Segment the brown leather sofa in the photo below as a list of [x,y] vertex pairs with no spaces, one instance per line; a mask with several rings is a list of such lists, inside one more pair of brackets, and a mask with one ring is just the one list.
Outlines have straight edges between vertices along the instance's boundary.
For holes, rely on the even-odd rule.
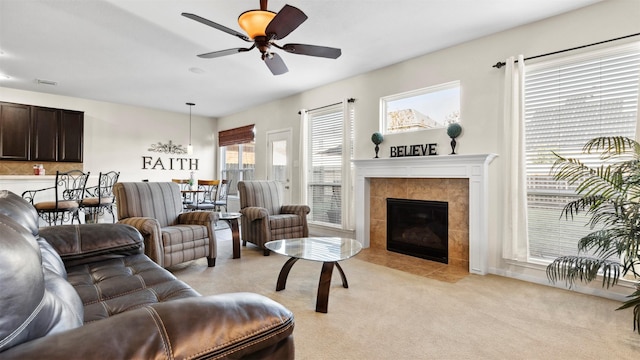
[[294,323],[293,314],[281,305],[261,295],[249,293],[236,293],[204,297],[144,255],[142,235],[134,228],[123,224],[95,224],[55,226],[38,229],[38,218],[35,209],[20,197],[10,192],[0,190],[0,359],[89,359],[93,358],[118,359],[225,359],[294,359],[293,331]]

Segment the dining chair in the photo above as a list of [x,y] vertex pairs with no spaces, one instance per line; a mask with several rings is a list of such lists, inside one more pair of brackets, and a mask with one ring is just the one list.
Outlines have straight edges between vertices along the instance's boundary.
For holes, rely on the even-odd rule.
[[192,210],[206,210],[213,211],[215,208],[215,204],[214,202],[216,198],[220,180],[197,180],[198,186],[197,190],[199,191],[195,195],[193,203],[186,206],[187,209]]
[[220,185],[218,189],[218,194],[214,202],[215,207],[216,211],[220,211],[223,206],[225,210],[223,211],[228,212],[227,208],[228,196],[228,191],[231,185],[232,180],[224,179],[220,181]]
[[104,173],[100,172],[97,185],[85,188],[85,196],[80,205],[80,210],[85,213],[85,223],[92,222],[98,222],[98,216],[103,215],[107,211],[112,217],[112,222],[115,223],[115,217],[113,210],[113,206],[115,202],[115,197],[113,193],[113,186],[118,180],[120,172],[110,171]]
[[22,197],[33,205],[36,209],[40,218],[46,222],[49,226],[63,223],[69,221],[73,224],[74,220],[80,221],[78,213],[84,197],[86,184],[90,173],[85,173],[80,170],[70,170],[72,171],[62,172],[57,171],[54,186],[35,190],[28,190],[22,193]]
[[193,193],[189,192],[187,192],[187,190],[191,190],[189,184],[190,180],[188,179],[172,179],[172,182],[179,184],[180,189],[182,193],[183,202],[183,209],[187,209],[187,205],[193,204]]

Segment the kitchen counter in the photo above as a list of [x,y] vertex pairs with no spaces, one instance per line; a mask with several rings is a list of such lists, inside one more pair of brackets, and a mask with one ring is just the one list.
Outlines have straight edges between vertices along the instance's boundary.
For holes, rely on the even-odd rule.
[[55,174],[51,175],[0,175],[0,181],[5,180],[30,180],[49,179],[54,179],[55,181]]
[[[42,189],[55,186],[55,173],[52,175],[0,175],[0,190],[9,190],[20,196],[27,190],[33,190]],[[53,191],[46,191],[41,194],[42,198],[35,199],[38,201],[43,201],[54,200],[54,195]],[[98,180],[98,175],[91,175],[86,186],[92,186],[97,184]]]

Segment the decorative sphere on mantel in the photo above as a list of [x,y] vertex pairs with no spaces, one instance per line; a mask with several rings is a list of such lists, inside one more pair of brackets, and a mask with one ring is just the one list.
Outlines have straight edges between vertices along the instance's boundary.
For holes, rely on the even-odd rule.
[[462,132],[462,128],[460,124],[458,123],[452,123],[448,125],[447,130],[447,134],[450,138],[454,139],[458,137],[461,133]]
[[378,132],[374,132],[371,137],[372,142],[377,145],[381,144],[383,142],[384,138],[382,134]]

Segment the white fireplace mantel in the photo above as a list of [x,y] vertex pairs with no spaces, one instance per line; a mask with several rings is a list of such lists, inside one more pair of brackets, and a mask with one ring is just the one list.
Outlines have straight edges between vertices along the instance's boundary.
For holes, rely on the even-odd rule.
[[370,246],[370,178],[465,178],[469,179],[469,272],[482,275],[487,274],[488,246],[488,166],[497,154],[476,154],[474,155],[450,155],[352,160],[355,167],[355,194],[356,239],[366,247]]

